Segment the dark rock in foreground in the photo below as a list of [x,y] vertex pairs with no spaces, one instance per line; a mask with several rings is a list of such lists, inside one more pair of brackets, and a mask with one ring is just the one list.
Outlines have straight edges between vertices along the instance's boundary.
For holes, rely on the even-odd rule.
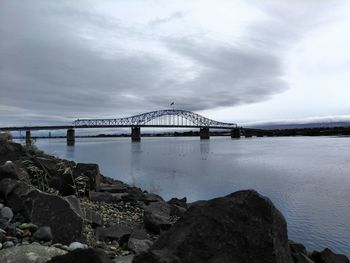
[[248,190],[234,193],[224,197],[194,203],[169,231],[160,236],[148,252],[143,253],[135,257],[133,263],[150,263],[205,262],[216,263],[235,262],[239,263],[248,262],[260,263],[264,262],[279,263],[292,263],[288,241],[286,221],[281,213],[277,210],[269,199],[260,195],[256,191]]
[[46,262],[49,263],[113,263],[112,261],[103,250],[95,249],[90,248],[88,249],[78,249],[68,253],[64,255],[55,257],[48,261]]
[[15,164],[11,161],[7,161],[6,163],[1,166],[0,167],[0,180],[4,179],[5,178],[18,179],[18,177]]
[[0,186],[0,195],[12,209],[15,213],[19,213],[29,220],[33,223],[39,225],[48,226],[51,228],[53,236],[53,241],[65,244],[69,244],[73,241],[81,239],[83,220],[79,214],[72,208],[69,202],[57,195],[44,193],[25,183],[7,178],[2,180]]
[[349,259],[344,255],[340,254],[336,254],[329,249],[327,248],[320,252],[316,252],[316,251],[312,253],[311,257],[314,261],[316,263],[349,263]]
[[162,231],[167,230],[171,227],[172,224],[170,216],[171,212],[171,206],[165,202],[154,202],[149,205],[145,207],[144,214],[144,223],[146,228],[150,231],[156,234],[158,234]]

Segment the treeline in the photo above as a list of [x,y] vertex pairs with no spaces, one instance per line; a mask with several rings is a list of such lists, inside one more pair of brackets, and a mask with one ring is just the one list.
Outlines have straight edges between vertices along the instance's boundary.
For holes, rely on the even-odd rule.
[[253,136],[261,137],[262,136],[345,136],[350,135],[350,127],[323,127],[319,128],[306,128],[284,129],[263,130],[249,129],[243,129],[242,133],[248,137]]

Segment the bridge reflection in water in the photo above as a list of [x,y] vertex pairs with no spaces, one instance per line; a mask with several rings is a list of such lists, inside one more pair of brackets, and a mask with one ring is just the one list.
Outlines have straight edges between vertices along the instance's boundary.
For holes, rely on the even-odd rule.
[[166,110],[162,110],[149,112],[129,117],[110,119],[79,119],[74,121],[72,125],[56,126],[34,126],[14,127],[0,128],[0,131],[19,131],[26,130],[26,141],[30,141],[30,130],[52,130],[67,129],[67,144],[70,145],[74,144],[75,140],[75,129],[94,128],[114,128],[131,127],[131,137],[133,141],[139,141],[141,138],[141,127],[158,128],[200,128],[200,139],[209,139],[210,135],[210,129],[227,129],[231,130],[231,138],[240,138],[240,130],[237,124],[215,121],[193,112],[184,110],[168,109]]

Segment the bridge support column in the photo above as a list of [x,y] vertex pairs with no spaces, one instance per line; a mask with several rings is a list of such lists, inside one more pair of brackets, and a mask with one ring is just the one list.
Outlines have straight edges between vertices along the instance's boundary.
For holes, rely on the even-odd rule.
[[141,128],[139,127],[132,127],[131,130],[131,137],[132,141],[140,141],[141,139]]
[[75,130],[71,128],[67,130],[67,135],[66,137],[67,141],[67,145],[69,145],[70,146],[75,144]]
[[232,129],[231,132],[231,138],[240,138],[241,134],[240,128],[237,127],[237,128]]
[[210,137],[209,128],[205,128],[207,127],[203,128],[200,128],[200,139],[209,139]]
[[28,130],[27,129],[25,139],[26,145],[31,145],[32,140],[31,137],[31,132],[32,131]]

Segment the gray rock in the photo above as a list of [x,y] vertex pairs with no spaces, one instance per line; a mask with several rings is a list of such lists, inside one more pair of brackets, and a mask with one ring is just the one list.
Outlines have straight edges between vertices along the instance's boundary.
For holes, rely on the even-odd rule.
[[6,163],[4,165],[0,166],[0,181],[5,178],[18,179],[18,175],[17,171],[16,166],[12,161],[6,161]]
[[103,225],[103,223],[102,216],[96,212],[91,209],[88,208],[84,210],[84,214],[85,220],[89,223],[94,227],[98,227]]
[[104,228],[105,227],[100,227],[96,229],[96,237],[100,240],[105,241],[110,240],[117,240],[120,245],[128,242],[128,240],[132,232],[132,228],[128,225],[124,224],[118,224],[110,227]]
[[139,226],[140,227],[135,227],[132,231],[131,236],[130,234],[130,238],[133,238],[141,240],[150,239],[148,234],[145,229]]
[[349,259],[344,255],[335,253],[328,248],[327,248],[320,252],[318,252],[314,251],[311,256],[311,259],[317,263],[349,263]]
[[127,192],[127,191],[130,187],[130,186],[120,181],[114,181],[110,184],[101,184],[100,190],[101,192],[118,193],[123,193]]
[[68,246],[68,250],[71,251],[78,249],[86,249],[89,247],[85,244],[83,244],[79,242],[73,242]]
[[293,253],[292,256],[294,263],[315,263],[314,261],[309,258],[304,254],[300,253]]
[[0,243],[0,250],[1,250],[3,246],[1,242]]
[[106,253],[102,250],[89,248],[90,249],[78,249],[70,252],[62,256],[58,256],[53,258],[49,261],[46,262],[49,263],[113,263]]
[[132,254],[125,256],[119,256],[114,259],[113,262],[118,263],[132,263],[134,256],[135,255],[130,255]]
[[0,218],[9,219],[11,220],[12,219],[14,215],[12,209],[8,207],[3,207],[1,210],[0,214]]
[[[4,142],[0,143],[0,164],[2,164],[9,160],[12,161],[18,160],[22,157],[26,156],[26,152],[22,146],[22,145],[17,143],[11,142],[7,141],[9,142]],[[1,175],[0,177],[1,179]]]
[[150,231],[156,234],[158,234],[163,230],[168,230],[171,226],[172,224],[170,216],[171,212],[171,208],[170,205],[165,202],[154,202],[144,208],[144,223],[146,228]]
[[65,196],[64,198],[69,204],[72,210],[74,210],[79,216],[83,218],[84,216],[84,214],[83,214],[79,199],[77,197],[73,195],[68,195],[70,196]]
[[277,210],[269,199],[252,190],[246,190],[233,193],[225,197],[193,203],[187,211],[167,232],[163,233],[148,251],[134,257],[133,263],[187,262],[228,263],[234,262],[275,263],[292,263],[290,249],[288,244],[287,225],[283,215]]
[[0,211],[4,206],[4,204],[0,203]]
[[38,229],[38,230],[34,232],[33,237],[35,240],[40,241],[47,242],[52,240],[53,238],[52,232],[50,227],[48,226],[43,226]]
[[148,204],[154,202],[160,202],[164,201],[162,197],[156,194],[152,193],[144,193],[144,195],[142,199],[142,201],[146,204]]
[[0,196],[4,197],[9,205],[15,213],[20,213],[27,219],[33,223],[39,225],[50,226],[53,234],[53,241],[65,244],[68,244],[75,240],[79,240],[82,236],[82,232],[83,218],[73,209],[71,207],[70,203],[59,196],[42,192],[25,183],[6,178],[0,183]]
[[296,241],[289,240],[289,245],[292,253],[300,253],[306,255],[307,253],[305,246],[303,244],[295,242]]
[[10,248],[15,246],[14,242],[12,241],[7,241],[3,243],[3,248]]
[[64,245],[60,243],[56,243],[51,246],[54,247],[64,250],[68,251],[68,246],[66,245]]
[[53,257],[67,253],[62,250],[56,248],[43,246],[39,245],[35,245],[31,244],[31,245],[22,246],[18,246],[0,250],[0,262],[13,263],[44,263],[49,260]]
[[181,217],[187,210],[187,209],[181,206],[176,205],[172,204],[174,205],[170,205],[170,215],[173,216]]
[[135,204],[141,201],[142,202],[144,202],[145,195],[143,191],[139,188],[135,187],[130,187],[125,195],[122,195],[122,200],[125,202],[129,202]]
[[126,195],[126,193],[122,194],[114,194],[107,192],[98,192],[90,191],[89,195],[89,199],[94,202],[98,202],[113,203],[117,203],[121,201],[122,201],[122,196],[125,195]]
[[188,208],[187,202],[187,198],[185,197],[181,198],[183,199],[174,198],[170,199],[167,203],[171,205],[175,205],[186,209]]
[[129,238],[128,245],[128,249],[130,249],[132,251],[137,255],[143,252],[146,252],[153,244],[153,242],[149,240],[142,240],[133,238]]

